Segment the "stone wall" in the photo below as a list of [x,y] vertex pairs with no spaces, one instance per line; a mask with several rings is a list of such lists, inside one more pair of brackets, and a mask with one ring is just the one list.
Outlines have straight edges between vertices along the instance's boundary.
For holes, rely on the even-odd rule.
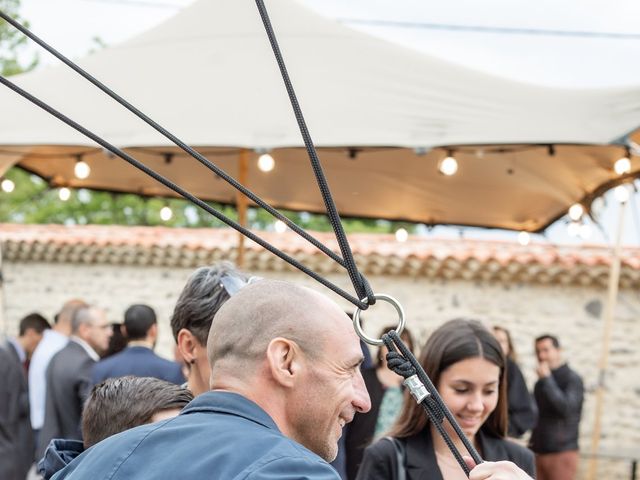
[[[431,330],[445,320],[456,317],[472,317],[509,328],[513,334],[522,369],[530,385],[535,382],[535,362],[532,339],[542,333],[558,334],[570,365],[583,376],[588,391],[581,429],[581,441],[584,452],[589,450],[594,414],[594,391],[597,380],[597,365],[602,345],[604,305],[607,291],[597,286],[572,286],[529,284],[504,284],[492,282],[434,279],[423,277],[369,275],[369,280],[375,291],[393,295],[402,302],[408,317],[408,325],[421,344]],[[120,321],[124,311],[131,303],[145,303],[157,310],[160,323],[159,353],[167,357],[172,355],[173,341],[169,326],[169,319],[175,300],[192,269],[162,267],[5,261],[3,266],[5,314],[10,335],[16,333],[17,323],[22,316],[33,311],[39,311],[51,319],[66,299],[77,297],[106,308],[112,321]],[[636,290],[621,290],[615,316],[602,427],[601,450],[622,454],[640,449],[640,351],[636,348],[640,343],[640,293]],[[380,305],[363,315],[368,333],[375,335],[382,326],[396,322],[393,308]],[[277,270],[254,274],[301,282],[333,296],[346,310],[351,310],[346,302],[302,274]],[[629,464],[621,461],[600,462],[600,479],[628,478]],[[328,278],[351,292],[347,275],[330,274]]]

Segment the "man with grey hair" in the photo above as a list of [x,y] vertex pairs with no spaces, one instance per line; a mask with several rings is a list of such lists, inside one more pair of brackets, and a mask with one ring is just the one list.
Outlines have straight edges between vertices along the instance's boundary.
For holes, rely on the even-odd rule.
[[46,376],[46,403],[44,425],[38,440],[38,452],[37,459],[41,457],[50,441],[55,438],[75,439],[79,441],[82,437],[80,424],[83,404],[91,389],[91,372],[93,366],[108,347],[112,331],[111,325],[107,319],[105,311],[94,306],[84,306],[76,310],[71,320],[71,336],[67,345],[52,357]]
[[247,278],[241,273],[237,271],[230,262],[222,262],[214,265],[198,268],[189,278],[178,299],[171,318],[171,325],[173,333],[180,355],[188,365],[188,375],[187,384],[192,393],[196,396],[209,390],[210,369],[206,351],[207,339],[214,316],[218,310],[230,297],[234,293],[247,282]]

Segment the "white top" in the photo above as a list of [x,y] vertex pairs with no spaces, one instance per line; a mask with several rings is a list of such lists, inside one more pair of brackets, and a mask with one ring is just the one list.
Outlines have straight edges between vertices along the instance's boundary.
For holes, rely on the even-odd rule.
[[33,430],[40,430],[44,423],[46,391],[46,372],[52,357],[68,343],[68,337],[52,329],[46,329],[43,334],[43,338],[34,351],[30,364],[28,378],[31,422]]

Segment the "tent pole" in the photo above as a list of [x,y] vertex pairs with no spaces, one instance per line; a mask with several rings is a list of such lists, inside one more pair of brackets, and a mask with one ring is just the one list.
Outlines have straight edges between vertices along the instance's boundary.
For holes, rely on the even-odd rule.
[[[248,178],[248,171],[249,151],[243,148],[239,150],[238,165],[238,180],[242,185],[247,186]],[[247,225],[247,206],[248,204],[247,197],[238,191],[236,192],[236,204],[238,216],[238,223],[245,228]],[[240,268],[244,268],[245,238],[242,233],[238,233],[238,242],[236,264]]]
[[601,420],[604,403],[605,385],[606,372],[608,365],[610,346],[610,340],[613,324],[617,300],[620,274],[621,260],[621,250],[622,236],[624,224],[624,218],[627,202],[621,202],[620,207],[617,235],[610,270],[608,286],[608,297],[605,311],[604,322],[603,340],[599,362],[598,379],[596,394],[596,402],[594,423],[591,440],[591,455],[587,478],[589,480],[596,480],[597,476],[598,458],[597,456],[601,434]]
[[8,337],[8,326],[6,318],[5,310],[4,293],[4,274],[3,265],[2,246],[2,242],[0,239],[0,340],[6,340]]

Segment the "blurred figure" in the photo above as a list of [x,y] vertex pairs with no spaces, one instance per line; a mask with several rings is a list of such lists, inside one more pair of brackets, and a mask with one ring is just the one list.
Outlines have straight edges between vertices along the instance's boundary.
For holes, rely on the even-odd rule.
[[106,358],[116,354],[124,350],[127,346],[127,341],[126,337],[122,334],[122,323],[112,322],[112,329],[113,333],[111,338],[109,344],[107,351],[102,358]]
[[7,388],[18,393],[17,404],[12,409],[14,418],[10,422],[16,422],[17,436],[14,440],[18,449],[18,455],[8,456],[5,460],[19,463],[19,472],[23,479],[34,461],[35,445],[30,417],[28,382],[28,368],[30,359],[35,349],[42,339],[45,331],[51,327],[43,316],[37,313],[32,313],[22,318],[19,324],[19,336],[15,338],[8,338],[6,349],[15,365],[21,373],[19,377],[9,374],[1,377]]
[[531,447],[536,454],[537,480],[573,480],[576,476],[578,461],[578,438],[584,392],[582,379],[563,359],[559,341],[554,335],[543,335],[535,339],[535,348],[538,361],[537,371],[539,378],[534,387],[534,394],[539,412],[538,422],[532,433],[530,441]]
[[[459,319],[447,322],[434,331],[422,349],[419,361],[468,439],[479,451],[485,460],[492,461],[509,460],[530,475],[534,474],[534,459],[531,451],[505,438],[507,426],[506,379],[504,356],[496,338],[478,321]],[[423,409],[410,395],[406,395],[400,416],[388,436],[366,448],[357,478],[365,480],[397,480],[401,478],[441,478],[445,480],[466,479],[465,475],[435,427],[431,425]],[[462,452],[466,450],[450,424],[445,419],[444,426],[458,450]],[[520,476],[493,477],[489,475],[477,478],[523,478],[524,473],[516,469]],[[404,455],[398,456],[398,449],[404,450]]]
[[31,423],[35,435],[36,447],[39,443],[39,433],[44,424],[46,395],[46,372],[53,356],[65,347],[71,334],[71,321],[76,310],[88,305],[81,300],[74,299],[65,303],[60,311],[55,317],[55,323],[52,329],[48,329],[43,332],[43,338],[34,351],[30,363],[28,377]]
[[122,351],[98,362],[93,368],[92,383],[96,384],[108,378],[119,377],[127,375],[132,375],[142,377],[152,377],[168,381],[177,384],[182,384],[185,380],[179,364],[162,358],[155,354],[153,350],[157,341],[158,329],[156,315],[153,309],[146,305],[132,305],[126,310],[124,318],[123,331],[128,341],[127,347]]
[[[355,480],[361,462],[364,450],[373,440],[389,430],[396,420],[402,408],[404,387],[402,385],[403,378],[387,368],[385,357],[388,351],[385,345],[378,348],[375,365],[367,369],[363,369],[362,373],[371,401],[371,408],[369,412],[356,414],[353,421],[347,426],[346,442],[347,479]],[[409,330],[405,328],[400,337],[410,350],[414,350],[413,339]],[[377,338],[380,338],[395,327],[389,326],[382,329]]]
[[513,344],[510,333],[507,329],[499,326],[493,326],[494,333],[499,343],[506,358],[507,366],[507,388],[508,410],[509,421],[508,428],[508,436],[515,438],[519,438],[535,426],[537,419],[537,409],[533,398],[528,389],[523,375],[517,363],[517,356]]
[[82,439],[80,423],[83,404],[91,389],[91,371],[94,364],[100,359],[99,355],[107,350],[112,332],[111,326],[104,311],[94,306],[88,306],[77,309],[73,316],[71,326],[71,338],[67,345],[52,358],[47,373],[47,394],[45,419],[38,443],[37,455],[39,459],[52,438],[75,439]]
[[193,395],[186,389],[166,381],[149,377],[125,376],[106,380],[94,386],[84,406],[82,417],[82,433],[83,441],[58,439],[52,440],[38,466],[39,473],[47,480],[59,470],[63,468],[84,450],[111,436],[134,427],[174,417],[193,399]]
[[207,356],[207,339],[213,319],[219,308],[235,293],[247,283],[247,278],[239,272],[229,262],[223,262],[215,265],[199,268],[190,276],[177,301],[171,320],[171,327],[181,356],[189,367],[189,373],[187,381],[188,387],[196,396],[208,391],[211,373]]

